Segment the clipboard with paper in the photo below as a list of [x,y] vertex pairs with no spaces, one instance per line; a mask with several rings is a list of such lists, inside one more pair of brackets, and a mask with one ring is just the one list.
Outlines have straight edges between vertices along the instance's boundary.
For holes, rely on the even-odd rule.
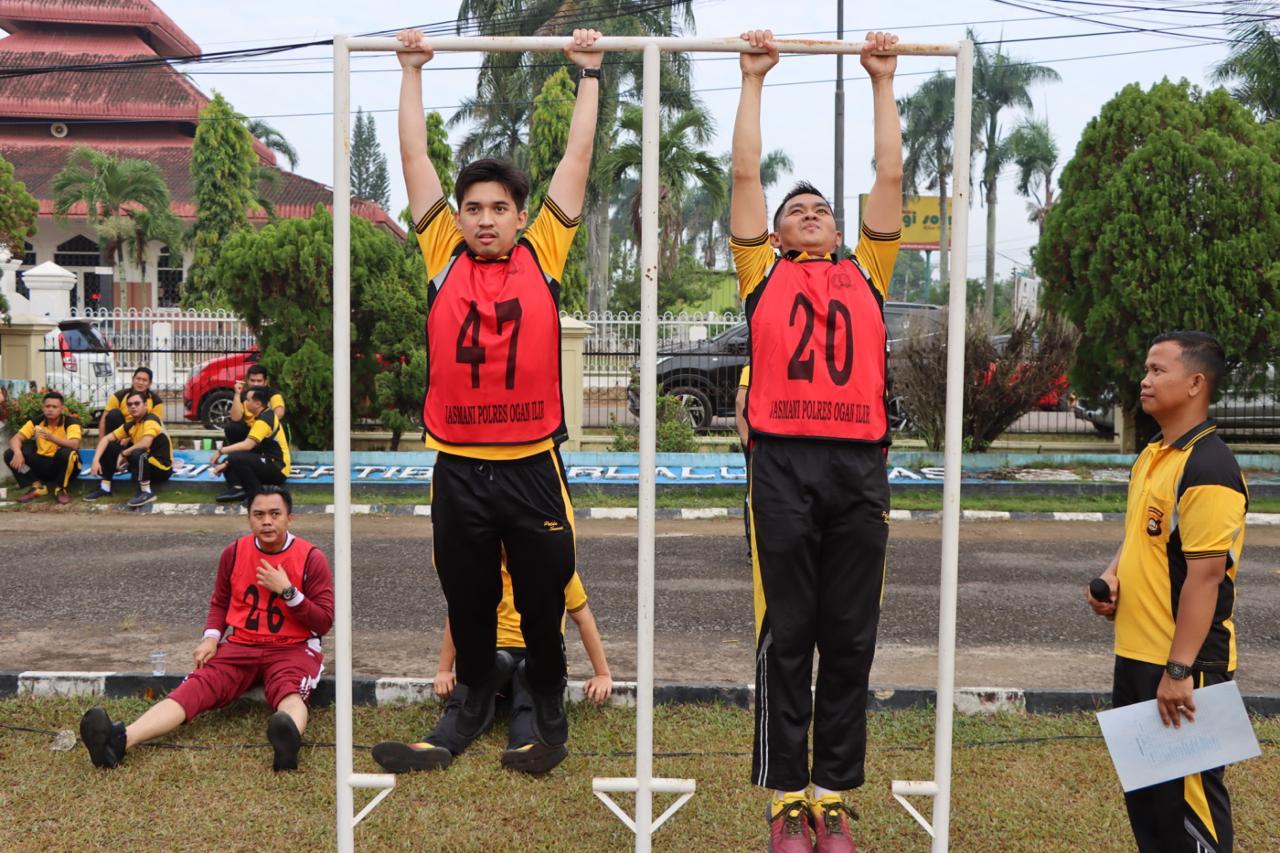
[[1163,725],[1154,700],[1100,712],[1096,715],[1123,789],[1127,792],[1256,757],[1262,754],[1238,688],[1233,680],[1194,690],[1195,722],[1183,721],[1180,728]]

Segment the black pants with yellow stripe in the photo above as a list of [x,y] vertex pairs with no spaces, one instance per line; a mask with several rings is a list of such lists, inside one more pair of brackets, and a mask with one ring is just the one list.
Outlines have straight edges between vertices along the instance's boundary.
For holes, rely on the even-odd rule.
[[[889,491],[882,447],[872,445],[764,437],[753,442],[749,489],[757,633],[755,730],[752,774],[755,785],[794,792],[811,782],[836,791],[863,785],[868,688],[883,590],[888,527]],[[815,690],[811,691],[814,648],[820,656]],[[812,774],[809,768],[808,729],[813,720]]]
[[565,608],[564,589],[575,572],[575,547],[572,508],[562,466],[554,450],[515,460],[476,459],[438,452],[433,475],[431,509],[434,563],[445,596],[456,653],[457,681],[468,686],[486,683],[493,668],[496,650],[497,608],[502,597],[501,565],[504,551],[528,655],[526,669],[531,688],[539,692],[559,692],[565,683],[566,664],[561,625]]
[[[1224,768],[1217,768],[1180,779],[1126,793],[1125,798],[1130,822],[1140,853],[1230,853],[1234,838],[1229,794],[1225,785]],[[1162,666],[1116,656],[1113,683],[1113,706],[1117,707],[1155,699],[1158,686],[1164,671]],[[1232,673],[1195,671],[1191,677],[1196,688],[1222,683],[1233,678]]]
[[33,440],[22,443],[22,451],[28,471],[24,472],[12,468],[13,449],[9,448],[4,451],[4,461],[10,468],[20,486],[27,487],[37,481],[50,488],[65,488],[79,475],[80,461],[77,450],[61,447],[51,456],[42,456],[37,453],[37,443]]

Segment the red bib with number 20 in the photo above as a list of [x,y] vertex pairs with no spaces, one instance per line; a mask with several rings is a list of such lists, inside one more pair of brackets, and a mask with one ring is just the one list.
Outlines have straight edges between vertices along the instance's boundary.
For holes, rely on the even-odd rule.
[[752,432],[768,435],[824,438],[874,443],[882,442],[889,434],[885,404],[886,338],[882,306],[873,287],[857,264],[847,259],[834,263],[827,259],[799,261],[779,259],[769,277],[748,300],[751,353],[747,417]]
[[560,322],[553,282],[544,275],[529,245],[520,241],[506,260],[486,261],[461,251],[433,282],[427,317],[427,385],[422,416],[429,435],[444,443],[499,445],[535,443],[554,435],[563,423],[560,360]]
[[229,641],[249,645],[270,645],[296,643],[311,638],[314,633],[293,618],[291,610],[278,594],[257,583],[257,571],[263,559],[273,566],[284,570],[291,584],[301,591],[307,558],[315,546],[296,536],[284,551],[270,554],[258,549],[254,536],[248,534],[236,543],[235,561],[230,580],[231,599],[226,622],[235,629]]

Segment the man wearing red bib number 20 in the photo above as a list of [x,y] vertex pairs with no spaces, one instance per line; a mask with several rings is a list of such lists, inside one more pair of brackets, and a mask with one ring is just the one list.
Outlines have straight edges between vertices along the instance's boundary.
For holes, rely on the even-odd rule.
[[[535,751],[563,757],[569,729],[564,710],[566,664],[561,630],[565,587],[575,572],[573,513],[554,438],[563,431],[560,361],[559,281],[580,218],[593,148],[603,53],[588,50],[601,34],[593,30],[576,30],[564,54],[578,69],[578,91],[563,156],[549,184],[541,209],[526,230],[529,179],[509,162],[484,158],[461,169],[455,183],[456,214],[451,211],[429,156],[422,105],[422,67],[434,55],[420,32],[406,29],[397,36],[407,49],[398,53],[402,69],[399,114],[401,152],[410,208],[429,279],[427,322],[427,382],[423,415],[428,447],[437,451],[432,488],[433,561],[445,596],[456,649],[457,681],[468,688],[456,727],[467,744],[488,728],[494,715],[497,607],[502,597],[501,563],[504,546],[528,656],[515,673],[534,699]],[[374,748],[374,759],[391,772],[430,769],[434,760],[427,750],[389,742]]]
[[204,637],[193,653],[195,668],[179,687],[129,725],[111,720],[104,708],[94,707],[83,715],[79,731],[95,767],[115,768],[123,759],[127,749],[166,734],[205,711],[226,706],[257,684],[262,684],[268,704],[277,711],[268,719],[267,736],[274,750],[273,771],[296,770],[298,751],[308,718],[307,702],[322,673],[321,637],[329,631],[333,620],[333,583],[328,561],[318,547],[290,533],[292,500],[288,492],[277,486],[266,486],[254,496],[249,512],[250,534],[232,543],[222,553],[205,624]]
[[[842,257],[843,240],[828,202],[815,187],[802,182],[788,193],[769,224],[760,177],[762,88],[765,75],[779,60],[771,31],[752,31],[742,38],[767,52],[741,55],[742,86],[732,145],[731,246],[749,324],[751,377],[745,409],[751,442],[749,492],[757,639],[753,783],[776,792],[767,812],[773,851],[854,851],[850,822],[857,818],[842,794],[864,784],[867,694],[885,575],[889,498],[884,452],[890,440],[885,401],[886,343],[883,308],[900,238],[902,145],[893,87],[896,56],[873,54],[898,42],[890,33],[869,33],[861,61],[871,80],[876,172],[853,257]],[[815,691],[811,693],[814,648],[820,657]],[[813,721],[812,771],[807,742]]]

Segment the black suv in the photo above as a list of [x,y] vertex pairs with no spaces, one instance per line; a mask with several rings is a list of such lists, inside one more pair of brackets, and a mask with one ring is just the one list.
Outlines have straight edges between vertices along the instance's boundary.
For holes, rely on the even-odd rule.
[[[660,394],[677,397],[682,403],[695,429],[704,430],[711,428],[714,417],[734,417],[736,393],[742,368],[749,362],[748,326],[743,322],[714,337],[693,343],[679,342],[659,345],[657,364],[657,382]],[[942,306],[917,303],[889,302],[885,306],[885,319],[890,346],[920,324],[927,324],[927,330],[935,334],[940,330],[944,311]],[[639,415],[639,361],[632,364],[627,406],[633,415]]]

